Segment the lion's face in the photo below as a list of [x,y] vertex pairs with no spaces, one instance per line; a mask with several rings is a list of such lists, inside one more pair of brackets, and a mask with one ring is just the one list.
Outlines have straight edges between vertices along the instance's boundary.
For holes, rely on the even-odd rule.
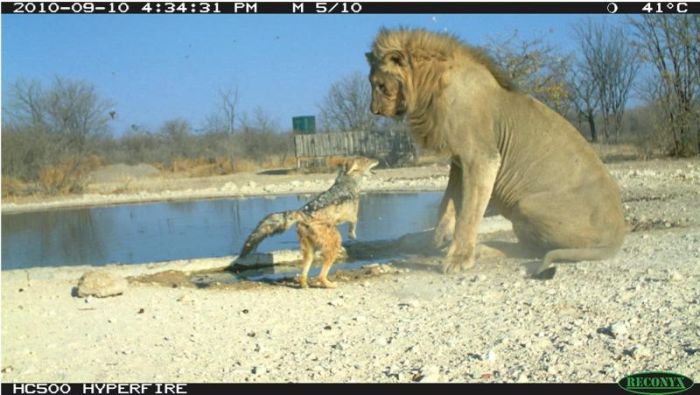
[[380,68],[373,67],[369,78],[372,89],[371,112],[376,115],[381,115],[389,117],[398,117],[406,114],[406,104],[402,81],[396,76],[381,70]]

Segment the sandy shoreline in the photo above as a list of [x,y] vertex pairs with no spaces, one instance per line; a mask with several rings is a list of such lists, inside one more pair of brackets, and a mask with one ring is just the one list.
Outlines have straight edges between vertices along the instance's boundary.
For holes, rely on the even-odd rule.
[[[700,159],[682,161],[659,161],[616,164],[611,167],[622,188],[626,216],[633,229],[617,257],[604,261],[561,265],[553,281],[534,281],[523,275],[532,259],[515,256],[479,260],[474,270],[449,277],[438,272],[439,257],[399,255],[380,270],[364,268],[351,273],[335,273],[340,288],[299,290],[291,282],[252,284],[248,288],[171,286],[132,281],[124,295],[102,299],[73,297],[77,279],[88,267],[31,269],[2,271],[2,382],[45,381],[84,382],[422,382],[613,382],[627,374],[644,370],[669,370],[700,380],[700,255]],[[225,266],[232,257],[112,267],[106,268],[124,277],[169,269],[182,272]],[[415,181],[417,190],[439,190],[443,175],[424,175],[408,178],[392,173],[381,180],[393,186]],[[515,241],[511,232],[495,232],[493,242],[508,243]],[[271,184],[255,181],[262,188],[272,185],[289,185],[290,179],[278,179]],[[329,175],[312,187],[319,187],[333,178]],[[298,187],[315,180],[299,179]]]

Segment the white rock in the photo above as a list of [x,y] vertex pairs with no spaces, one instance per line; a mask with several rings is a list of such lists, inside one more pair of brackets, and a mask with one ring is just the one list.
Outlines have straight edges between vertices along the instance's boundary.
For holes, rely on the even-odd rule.
[[617,339],[625,336],[628,332],[628,330],[625,324],[621,322],[615,322],[617,323],[613,323],[609,328],[609,331],[613,337]]
[[128,284],[127,280],[119,276],[113,274],[107,271],[101,270],[103,271],[90,271],[85,273],[80,279],[77,286],[77,292],[78,296],[83,297],[89,296],[104,297],[113,296],[122,294],[126,291]]
[[339,306],[343,304],[343,299],[337,298],[333,299],[328,302],[328,305],[333,306]]
[[679,282],[684,280],[684,277],[679,273],[675,271],[672,271],[669,275],[669,280],[673,282]]
[[636,345],[632,347],[632,348],[629,352],[630,356],[636,360],[638,360],[647,359],[647,360],[652,358],[652,354],[650,350],[645,347],[641,345]]
[[438,382],[442,381],[441,374],[440,376],[439,368],[435,366],[425,366],[420,369],[420,375],[422,376],[418,381],[424,383]]
[[485,357],[486,360],[492,362],[496,360],[497,359],[497,355],[495,351],[493,349],[488,351]]

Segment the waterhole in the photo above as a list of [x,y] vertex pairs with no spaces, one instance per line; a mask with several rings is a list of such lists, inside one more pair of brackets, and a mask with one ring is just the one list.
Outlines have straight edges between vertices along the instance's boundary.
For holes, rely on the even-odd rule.
[[[2,215],[2,270],[11,269],[50,266],[92,265],[97,266],[115,263],[128,264],[208,257],[218,257],[238,254],[244,240],[264,216],[273,212],[300,208],[310,198],[309,194],[287,196],[169,202],[74,209],[67,209]],[[376,193],[363,195],[361,199],[357,235],[359,241],[394,239],[406,234],[434,226],[442,192],[424,192],[420,193]],[[293,228],[286,233],[268,238],[257,249],[262,252],[281,249],[298,249],[298,242]],[[342,238],[347,241],[347,226],[341,226]]]

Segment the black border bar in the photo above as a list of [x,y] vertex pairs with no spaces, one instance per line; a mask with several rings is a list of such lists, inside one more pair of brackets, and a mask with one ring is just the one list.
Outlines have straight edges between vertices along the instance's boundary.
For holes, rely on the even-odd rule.
[[674,1],[648,2],[616,2],[612,1],[600,2],[516,2],[387,2],[354,1],[331,2],[259,2],[251,1],[229,2],[141,2],[97,1],[55,2],[45,0],[41,1],[2,1],[2,14],[131,14],[293,14],[515,14],[665,14],[700,13],[700,3],[691,1],[683,2]]
[[[297,393],[306,395],[317,394],[326,394],[330,391],[344,390],[357,391],[365,395],[374,393],[384,395],[395,393],[403,395],[424,395],[433,391],[438,391],[446,395],[457,394],[462,395],[466,392],[518,394],[533,393],[545,395],[550,394],[583,394],[600,395],[611,394],[620,395],[626,393],[616,384],[487,384],[483,383],[473,384],[310,384],[198,384],[119,383],[2,383],[2,393],[9,395],[35,395],[40,394],[63,395],[193,395],[273,393],[292,394]],[[690,390],[688,394],[697,392]]]

